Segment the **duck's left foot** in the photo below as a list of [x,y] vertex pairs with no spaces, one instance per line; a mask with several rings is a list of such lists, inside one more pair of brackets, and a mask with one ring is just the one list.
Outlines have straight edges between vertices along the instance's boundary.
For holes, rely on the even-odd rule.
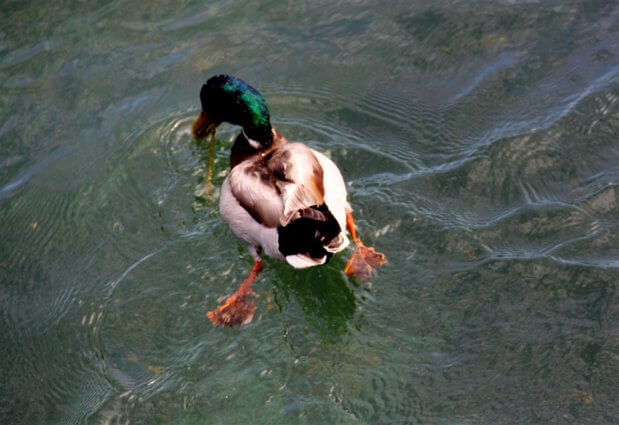
[[210,311],[206,314],[212,323],[221,327],[232,327],[246,324],[251,322],[253,318],[255,309],[255,302],[251,299],[255,293],[250,289],[243,291],[238,291],[227,299],[224,304],[221,305],[215,310]]
[[371,277],[375,269],[382,266],[388,262],[384,254],[377,252],[374,248],[361,245],[359,245],[347,263],[344,270],[347,275],[352,276],[360,280],[369,280]]
[[238,290],[234,294],[227,298],[225,302],[216,309],[208,312],[207,316],[212,323],[221,327],[232,327],[250,323],[253,319],[255,307],[255,303],[251,298],[256,295],[251,288],[253,282],[263,268],[263,263],[257,258],[247,279],[243,282]]

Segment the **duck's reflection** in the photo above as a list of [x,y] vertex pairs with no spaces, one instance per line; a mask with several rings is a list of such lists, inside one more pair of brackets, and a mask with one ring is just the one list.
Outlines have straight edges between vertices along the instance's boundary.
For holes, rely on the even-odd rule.
[[347,278],[342,271],[344,264],[345,256],[340,255],[333,258],[326,266],[301,270],[294,269],[278,264],[275,268],[276,272],[272,278],[273,301],[281,312],[294,301],[298,302],[308,324],[319,333],[324,342],[330,343],[335,342],[347,333],[350,324],[354,319],[357,308],[357,298],[351,287],[354,283]]

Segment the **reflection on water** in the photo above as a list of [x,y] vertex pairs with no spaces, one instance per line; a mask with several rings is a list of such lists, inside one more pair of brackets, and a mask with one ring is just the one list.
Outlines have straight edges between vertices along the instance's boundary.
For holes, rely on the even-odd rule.
[[[339,341],[341,336],[345,334],[355,315],[357,302],[354,288],[349,287],[348,279],[342,271],[344,267],[344,263],[339,256],[328,269],[310,269],[300,273],[285,267],[278,267],[276,274],[272,281],[274,302],[280,310],[289,308],[292,302],[297,302],[308,324],[320,335],[325,343]],[[358,296],[364,301],[361,289]]]
[[[353,3],[211,2],[7,2],[0,17],[0,283],[0,422],[9,424],[298,423],[616,423],[617,343],[616,287],[619,275],[617,182],[619,178],[617,4],[608,1],[438,3],[392,2],[388,8],[371,0]],[[328,153],[342,168],[364,240],[387,254],[390,260],[369,285],[348,279],[341,271],[350,252],[335,257],[326,267],[297,271],[270,260],[257,283],[257,313],[253,323],[241,329],[223,330],[212,327],[204,316],[220,295],[234,291],[252,263],[245,247],[223,224],[217,210],[218,189],[227,172],[229,150],[236,128],[222,126],[214,157],[212,194],[206,183],[208,150],[192,142],[189,127],[199,108],[198,89],[207,77],[218,72],[235,73],[261,90],[269,102],[274,123],[287,137]]]

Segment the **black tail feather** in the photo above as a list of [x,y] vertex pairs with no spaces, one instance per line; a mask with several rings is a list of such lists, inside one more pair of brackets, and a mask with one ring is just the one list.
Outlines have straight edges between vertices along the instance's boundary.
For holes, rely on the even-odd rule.
[[318,259],[327,256],[327,260],[333,255],[324,248],[341,233],[341,229],[339,224],[326,205],[323,204],[319,206],[315,206],[299,211],[300,217],[292,221],[285,226],[278,228],[278,236],[279,250],[284,256],[300,254],[305,254],[313,258]]

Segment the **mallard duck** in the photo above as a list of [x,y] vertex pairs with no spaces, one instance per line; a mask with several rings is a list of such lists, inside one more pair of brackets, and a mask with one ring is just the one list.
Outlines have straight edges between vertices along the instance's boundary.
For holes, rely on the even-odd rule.
[[345,249],[349,244],[346,227],[358,248],[346,265],[345,273],[362,278],[368,277],[373,269],[385,263],[385,256],[369,247],[365,247],[356,234],[352,210],[347,200],[347,192],[343,177],[335,163],[323,154],[300,143],[291,143],[278,131],[271,126],[269,110],[265,99],[257,90],[238,78],[228,75],[215,75],[207,80],[200,90],[201,112],[191,128],[196,141],[215,133],[217,126],[224,121],[241,127],[241,131],[236,138],[231,150],[230,163],[231,170],[221,187],[219,205],[221,216],[235,235],[248,243],[255,264],[249,275],[236,292],[215,310],[207,312],[208,317],[215,325],[232,326],[251,322],[254,312],[251,285],[262,269],[261,253],[286,263],[295,268],[305,268],[324,264],[336,253]]

